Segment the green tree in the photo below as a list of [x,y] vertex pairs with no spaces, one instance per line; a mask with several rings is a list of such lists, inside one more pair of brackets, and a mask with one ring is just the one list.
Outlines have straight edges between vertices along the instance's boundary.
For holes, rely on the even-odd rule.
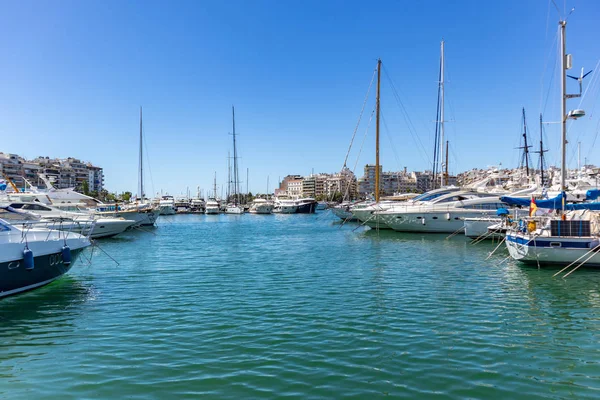
[[121,199],[126,202],[130,201],[131,197],[132,197],[132,193],[128,191],[121,193]]
[[81,189],[83,194],[88,195],[89,195],[89,184],[87,180],[85,180],[82,182]]

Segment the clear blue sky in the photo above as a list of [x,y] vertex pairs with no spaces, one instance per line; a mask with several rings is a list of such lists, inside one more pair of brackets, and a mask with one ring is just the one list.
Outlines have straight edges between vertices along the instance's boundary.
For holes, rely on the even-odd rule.
[[[415,129],[412,134],[395,100],[385,72],[382,76],[382,140],[381,161],[385,170],[426,170],[432,155],[440,39],[446,40],[446,115],[452,172],[491,165],[517,166],[522,106],[526,107],[530,129],[538,143],[538,114],[543,110],[547,120],[558,120],[556,37],[559,15],[551,1],[379,1],[216,1],[35,1],[0,2],[0,150],[27,156],[77,157],[104,167],[106,188],[112,191],[137,190],[139,105],[143,106],[147,157],[147,192],[162,190],[176,195],[200,186],[204,191],[211,186],[215,170],[220,187],[227,176],[227,153],[231,148],[231,105],[235,105],[242,181],[250,169],[250,192],[265,192],[268,175],[272,191],[278,178],[293,173],[336,172],[341,168],[378,56],[397,88]],[[600,58],[600,1],[567,1],[566,9],[576,8],[568,23],[568,52],[573,53],[575,76],[582,66],[592,70]],[[582,157],[600,165],[597,138],[600,120],[598,74],[585,79],[592,84],[582,106],[589,114],[570,128],[571,142],[582,141]],[[559,126],[550,124],[546,129],[551,164],[559,161]],[[374,123],[358,161],[357,175],[362,175],[362,165],[374,162]],[[354,166],[368,117],[359,130],[348,165]],[[574,146],[570,148],[571,167],[576,165]],[[577,91],[576,81],[569,81],[569,91]],[[365,114],[373,108],[373,91]],[[575,108],[580,101],[569,101],[569,108]],[[566,3],[555,0],[562,10]]]

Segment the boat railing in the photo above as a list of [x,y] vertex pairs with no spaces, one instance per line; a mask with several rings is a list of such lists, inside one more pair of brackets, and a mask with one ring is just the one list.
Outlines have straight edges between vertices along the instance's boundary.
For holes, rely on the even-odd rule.
[[62,234],[65,240],[70,236],[68,235],[78,234],[86,236],[89,240],[97,221],[93,219],[85,220],[76,220],[69,218],[56,217],[58,218],[26,221],[11,224],[20,229],[21,235],[21,242],[26,242],[28,234],[32,233],[32,230],[36,230],[36,234],[41,230],[47,230],[47,235],[45,241],[50,240],[53,232],[57,232],[60,239]]

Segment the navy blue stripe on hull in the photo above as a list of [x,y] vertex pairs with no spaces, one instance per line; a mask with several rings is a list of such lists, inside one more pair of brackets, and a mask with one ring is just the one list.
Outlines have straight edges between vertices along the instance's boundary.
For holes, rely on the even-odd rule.
[[68,272],[75,262],[82,249],[71,250],[72,262],[68,266],[63,263],[61,253],[59,252],[42,256],[34,257],[34,268],[30,270],[25,269],[23,260],[0,263],[0,298],[9,295],[36,288],[50,282]]
[[[506,241],[513,242],[522,245],[527,245],[531,247],[539,247],[537,248],[552,247],[568,248],[579,249],[589,249],[595,246],[598,242],[594,239],[583,241],[566,241],[565,238],[545,239],[526,239],[521,237],[517,237],[509,235],[506,235]],[[550,245],[554,243],[560,243],[560,246]]]

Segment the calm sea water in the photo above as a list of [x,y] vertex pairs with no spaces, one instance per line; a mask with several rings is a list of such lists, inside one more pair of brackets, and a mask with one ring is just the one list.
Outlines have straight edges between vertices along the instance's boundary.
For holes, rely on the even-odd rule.
[[421,398],[600,398],[600,271],[580,270],[565,280],[551,277],[556,270],[540,270],[505,261],[505,252],[485,262],[493,244],[470,245],[462,236],[445,241],[445,235],[415,235],[370,231],[351,225],[340,226],[331,214],[311,215],[176,216],[162,217],[159,227],[149,232],[134,232],[100,242],[100,247],[119,262],[119,266],[96,248],[90,264],[81,259],[67,276],[40,290],[0,301],[0,397],[13,399],[52,398],[328,398],[416,397]]

